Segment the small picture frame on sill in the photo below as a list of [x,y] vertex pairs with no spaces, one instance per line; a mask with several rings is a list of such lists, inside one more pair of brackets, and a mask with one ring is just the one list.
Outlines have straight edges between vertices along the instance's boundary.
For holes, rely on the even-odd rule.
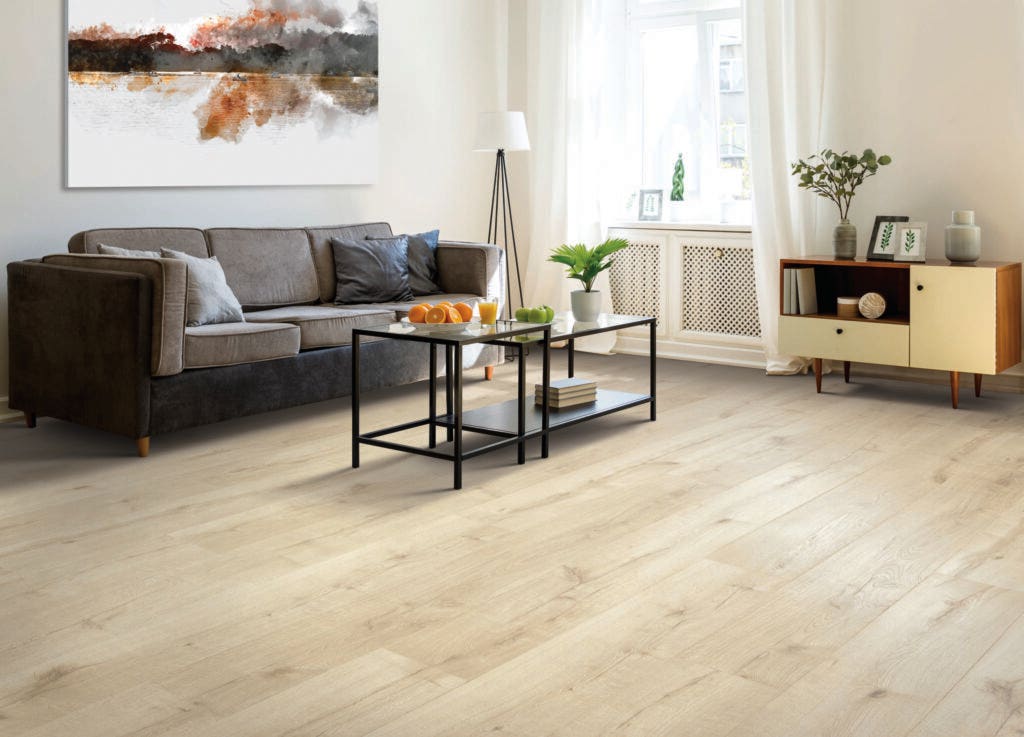
[[909,262],[924,262],[926,258],[926,245],[927,223],[914,221],[897,224],[896,233],[896,250],[894,254],[894,261]]
[[894,260],[897,231],[897,224],[910,222],[909,216],[877,215],[875,220],[869,244],[867,260],[890,261]]
[[660,221],[662,218],[662,210],[663,190],[659,189],[641,189],[639,195],[639,208],[638,219],[641,221]]

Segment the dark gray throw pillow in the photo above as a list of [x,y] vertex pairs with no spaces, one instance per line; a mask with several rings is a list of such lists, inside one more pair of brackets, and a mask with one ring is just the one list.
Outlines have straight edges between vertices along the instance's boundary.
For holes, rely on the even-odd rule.
[[[441,293],[439,283],[436,261],[436,251],[439,239],[439,230],[434,230],[426,233],[405,235],[408,239],[409,284],[414,296],[420,296]],[[378,241],[387,239],[367,235],[368,240]]]
[[360,241],[334,238],[330,241],[334,255],[336,278],[336,304],[351,304],[411,301],[413,297],[409,281],[409,240],[405,235],[391,238]]

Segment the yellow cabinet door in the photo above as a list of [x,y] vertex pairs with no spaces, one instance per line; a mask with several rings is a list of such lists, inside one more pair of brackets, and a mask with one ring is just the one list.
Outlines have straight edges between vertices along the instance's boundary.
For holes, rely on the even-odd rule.
[[780,347],[783,354],[798,356],[898,366],[907,366],[909,362],[910,344],[909,327],[904,325],[800,316],[780,316]]
[[910,365],[919,368],[987,374],[996,374],[996,269],[980,267],[916,265],[911,267]]

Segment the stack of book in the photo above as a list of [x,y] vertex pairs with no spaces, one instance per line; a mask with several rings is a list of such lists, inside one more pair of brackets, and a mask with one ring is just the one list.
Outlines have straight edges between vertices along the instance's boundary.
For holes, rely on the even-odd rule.
[[815,272],[813,268],[786,268],[784,272],[783,293],[783,314],[791,315],[800,314],[816,314],[818,310],[815,277]]
[[[566,378],[551,382],[549,392],[549,407],[556,410],[595,402],[597,394],[597,385],[594,381],[582,378]],[[535,401],[537,405],[543,405],[543,385],[538,383],[535,387]]]

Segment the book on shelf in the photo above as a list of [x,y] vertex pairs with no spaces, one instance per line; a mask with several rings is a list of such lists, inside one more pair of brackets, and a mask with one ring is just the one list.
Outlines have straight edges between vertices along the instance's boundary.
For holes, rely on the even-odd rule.
[[799,314],[816,314],[818,311],[816,291],[815,271],[813,267],[795,269],[797,286],[797,306]]
[[804,268],[788,268],[784,269],[783,290],[783,314],[787,315],[808,314],[816,314],[818,310],[817,301],[815,275],[813,267]]
[[[597,397],[595,392],[590,394],[567,398],[549,398],[549,407],[552,409],[562,409],[596,402]],[[543,397],[537,396],[534,403],[539,406],[543,406]]]

